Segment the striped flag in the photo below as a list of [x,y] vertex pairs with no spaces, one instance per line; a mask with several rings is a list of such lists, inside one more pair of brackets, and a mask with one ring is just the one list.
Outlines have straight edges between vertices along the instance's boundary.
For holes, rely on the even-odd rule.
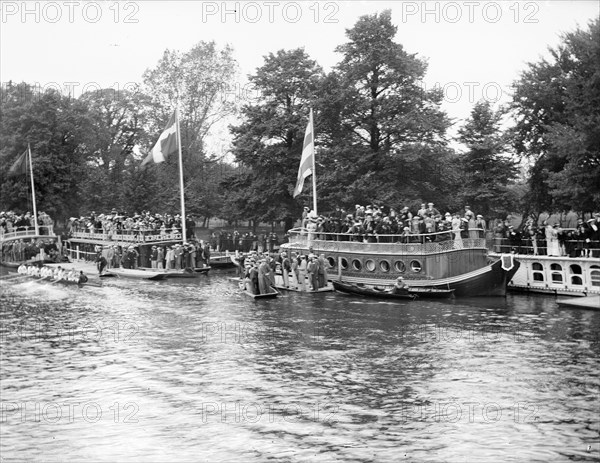
[[177,123],[176,116],[174,112],[166,126],[152,150],[143,161],[139,167],[143,167],[150,162],[159,163],[164,162],[169,155],[178,151]]
[[298,173],[297,182],[293,193],[293,197],[298,196],[302,191],[305,179],[313,173],[314,155],[314,140],[313,117],[313,112],[311,107],[309,118],[309,121],[305,132],[303,150]]
[[15,161],[11,167],[8,173],[10,176],[25,175],[27,172],[27,158],[28,150],[25,150]]

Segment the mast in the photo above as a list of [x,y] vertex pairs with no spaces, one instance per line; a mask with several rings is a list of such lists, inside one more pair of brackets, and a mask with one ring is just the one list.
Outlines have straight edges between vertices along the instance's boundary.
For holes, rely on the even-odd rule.
[[180,191],[181,214],[182,230],[182,242],[184,243],[187,241],[186,236],[186,220],[185,211],[184,190],[183,173],[182,156],[182,152],[180,130],[179,118],[178,113],[178,107],[175,110],[177,140],[178,144],[179,160]]
[[310,114],[310,122],[313,140],[312,142],[313,144],[312,167],[312,176],[313,198],[313,209],[316,216],[318,216],[317,207],[317,201],[316,178],[316,151],[314,143],[314,132],[313,115],[313,111],[311,107]]
[[28,150],[30,170],[31,185],[32,191],[33,212],[34,216],[34,220],[35,234],[39,236],[39,229],[37,211],[35,193],[32,162],[32,157],[31,152],[30,145],[28,142]]

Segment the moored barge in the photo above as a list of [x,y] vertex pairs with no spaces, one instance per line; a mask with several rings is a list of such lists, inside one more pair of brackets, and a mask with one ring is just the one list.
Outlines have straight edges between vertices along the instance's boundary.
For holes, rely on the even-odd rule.
[[392,286],[398,276],[402,276],[410,287],[444,289],[453,290],[456,297],[475,296],[505,296],[507,285],[520,266],[519,261],[511,254],[503,254],[494,258],[489,255],[485,238],[470,238],[452,239],[448,233],[436,233],[424,235],[413,235],[409,237],[398,235],[380,235],[377,242],[364,242],[352,234],[319,233],[300,228],[289,230],[289,241],[281,248],[303,254],[324,254],[330,267],[329,271],[331,278],[348,283],[361,283],[367,285]]

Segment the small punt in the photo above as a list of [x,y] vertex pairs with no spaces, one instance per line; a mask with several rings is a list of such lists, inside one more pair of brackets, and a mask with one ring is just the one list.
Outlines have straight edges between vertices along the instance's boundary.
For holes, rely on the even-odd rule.
[[194,272],[195,272],[198,274],[206,274],[211,270],[211,266],[207,266],[209,267],[198,267],[194,268]]
[[162,280],[166,278],[168,274],[165,272],[159,272],[149,271],[137,269],[124,269],[121,268],[117,269],[111,269],[110,273],[114,274],[120,277],[126,278],[137,279],[158,280]]
[[272,288],[273,292],[262,294],[254,294],[247,290],[246,290],[242,284],[239,285],[239,286],[242,293],[256,300],[257,299],[266,299],[275,298],[279,296],[281,294],[274,288]]
[[332,281],[333,285],[336,291],[344,292],[344,293],[363,296],[383,299],[414,300],[417,296],[408,292],[404,293],[395,293],[389,290],[368,287],[340,281]]

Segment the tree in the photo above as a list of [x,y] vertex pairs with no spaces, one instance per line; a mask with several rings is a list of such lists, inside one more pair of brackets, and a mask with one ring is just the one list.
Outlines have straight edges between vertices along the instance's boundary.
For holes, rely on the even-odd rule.
[[24,151],[30,143],[31,149],[38,211],[43,211],[56,218],[65,218],[69,215],[78,211],[81,201],[81,178],[85,177],[87,157],[83,146],[84,133],[88,130],[85,106],[78,101],[62,95],[53,89],[40,93],[26,83],[16,84],[10,83],[4,88],[0,104],[0,139],[2,166],[1,204],[3,209],[32,210],[31,202],[27,200],[30,193],[30,183],[28,178],[8,178],[6,174],[14,159]]
[[487,217],[495,217],[504,216],[511,211],[514,205],[508,199],[514,197],[508,187],[517,174],[515,162],[506,155],[505,150],[507,143],[506,138],[500,129],[500,122],[503,114],[502,110],[494,111],[489,100],[476,103],[469,118],[463,127],[459,129],[459,140],[467,146],[468,151],[460,157],[460,163],[462,168],[461,187],[459,194],[463,204],[469,204],[475,210]]
[[563,36],[561,44],[555,49],[549,49],[551,59],[530,64],[514,84],[514,97],[511,105],[516,122],[514,130],[514,146],[522,158],[530,160],[533,164],[529,179],[529,203],[539,211],[557,211],[575,208],[582,212],[596,210],[600,201],[600,102],[600,19],[590,23],[586,30],[578,29]]
[[[217,213],[216,197],[214,193],[220,180],[211,174],[211,168],[217,161],[208,157],[205,151],[205,140],[212,128],[237,111],[238,101],[234,79],[237,74],[237,67],[232,48],[227,46],[219,50],[214,41],[208,42],[201,41],[186,52],[166,50],[155,68],[147,70],[144,74],[144,91],[150,95],[155,114],[152,131],[157,134],[161,132],[175,108],[179,108],[181,133],[182,154],[185,171],[186,210],[197,213],[209,218]],[[166,208],[168,204],[179,204],[178,169],[175,162],[169,160],[157,174],[158,185],[162,187],[160,201]]]
[[[127,210],[133,199],[130,194],[130,183],[136,177],[126,173],[129,166],[138,162],[133,155],[134,147],[149,144],[149,139],[146,130],[148,126],[150,100],[148,96],[139,91],[104,89],[84,94],[79,98],[87,108],[87,119],[90,129],[85,134],[85,145],[88,161],[88,174],[82,182],[82,206],[89,210],[106,210],[114,207],[120,210]],[[151,201],[158,195],[155,193],[149,197],[144,195],[145,199]]]
[[379,14],[361,16],[354,27],[346,31],[349,42],[337,47],[336,51],[344,54],[337,68],[342,86],[344,103],[342,113],[342,124],[351,132],[352,140],[369,147],[372,152],[389,152],[408,143],[440,142],[450,122],[439,108],[443,95],[439,89],[425,90],[421,84],[427,68],[426,62],[405,51],[402,45],[393,41],[398,28],[391,23],[391,10],[386,10]]
[[345,31],[349,41],[335,49],[343,55],[339,64],[323,81],[318,107],[323,108],[321,116],[322,142],[319,159],[322,165],[319,181],[319,199],[328,209],[338,205],[349,207],[356,203],[382,202],[393,207],[438,197],[446,204],[450,204],[446,195],[438,195],[438,187],[443,187],[453,176],[450,172],[452,151],[446,147],[445,132],[451,123],[441,109],[442,93],[439,89],[425,91],[421,83],[427,68],[426,62],[415,55],[407,53],[402,45],[393,41],[398,28],[392,24],[390,10],[378,14],[362,16],[352,28]]
[[298,204],[291,195],[295,182],[302,149],[303,139],[311,103],[315,100],[322,74],[321,68],[301,48],[289,51],[281,50],[265,57],[265,63],[249,78],[262,96],[261,102],[244,106],[242,113],[244,121],[239,125],[231,128],[234,138],[232,151],[241,168],[239,173],[225,181],[224,185],[227,192],[228,213],[235,218],[246,218],[258,221],[287,221],[289,227],[300,211]]

